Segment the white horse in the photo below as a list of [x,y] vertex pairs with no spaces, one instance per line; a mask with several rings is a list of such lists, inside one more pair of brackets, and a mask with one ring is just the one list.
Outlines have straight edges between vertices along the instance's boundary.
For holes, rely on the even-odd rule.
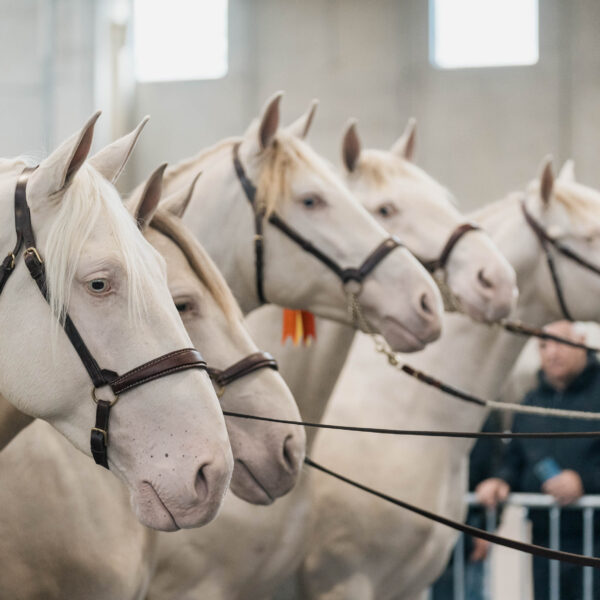
[[[214,259],[245,313],[260,306],[257,278],[262,281],[266,300],[281,306],[310,310],[318,315],[351,324],[347,294],[337,274],[299,244],[269,222],[268,217],[274,212],[299,235],[341,267],[357,267],[389,236],[359,204],[326,162],[292,131],[279,128],[279,105],[281,94],[277,94],[267,104],[260,119],[252,125],[243,137],[226,140],[190,159],[166,170],[165,185],[169,193],[188,182],[202,169],[203,174],[196,187],[184,220]],[[383,334],[394,348],[409,351],[419,349],[439,336],[440,295],[426,272],[405,249],[399,248],[389,253],[365,279],[359,299],[369,326]],[[235,147],[246,178],[256,186],[255,211],[265,211],[263,239],[264,251],[264,275],[257,274],[255,248],[256,221],[253,209],[234,166]]]
[[[161,539],[157,573],[150,587],[149,600],[177,597],[235,599],[267,597],[300,563],[309,526],[309,502],[307,480],[304,476],[293,491],[266,511],[247,505],[228,495],[217,521],[201,531],[201,536],[184,531]],[[361,151],[354,124],[344,136],[343,154],[354,167],[348,173],[359,199],[377,215],[382,204],[394,214],[394,231],[425,259],[437,258],[449,236],[464,220],[450,203],[448,192],[424,172],[408,162],[408,148],[414,145],[414,132],[412,128],[402,136],[392,152]],[[247,322],[254,335],[282,361],[281,367],[287,382],[288,377],[304,418],[313,421],[320,420],[330,393],[348,353],[354,334],[352,328],[323,320],[317,321],[317,342],[307,348],[280,345],[280,308],[265,307],[249,315]],[[453,294],[464,301],[464,306],[471,306],[474,315],[487,315],[491,318],[505,315],[514,301],[515,273],[483,232],[469,232],[457,244],[445,268],[445,278]],[[295,134],[305,136],[314,113],[314,107],[289,129]],[[485,269],[486,287],[482,289],[480,269]],[[366,165],[364,177],[358,165]]]
[[[419,597],[443,569],[456,538],[456,533],[319,474],[311,474],[314,479],[314,527],[303,569],[304,596],[311,598],[411,599]],[[538,326],[563,317],[540,242],[524,218],[520,202],[524,198],[528,210],[550,234],[593,263],[600,264],[600,194],[571,180],[567,172],[555,182],[549,162],[545,164],[541,178],[530,185],[526,193],[514,194],[471,215],[488,232],[516,270],[520,296],[513,317]],[[454,519],[464,519],[467,457],[472,444],[469,440],[341,434],[323,431],[318,434],[313,453],[316,461],[393,496]],[[486,410],[454,400],[392,370],[374,355],[368,339],[360,339],[354,348],[324,419],[328,422],[417,429],[479,430],[485,418]],[[496,398],[526,339],[471,321],[460,315],[447,315],[444,320],[444,335],[436,345],[406,361],[455,386],[487,398]],[[596,299],[600,291],[600,277],[556,253],[555,261],[568,306],[575,319],[597,320],[600,316]],[[357,365],[370,377],[355,376]]]
[[[89,461],[43,423],[37,422],[19,435],[0,455],[0,470],[5,484],[0,491],[0,501],[6,509],[0,522],[0,596],[19,598],[142,598],[156,561],[156,534],[140,525],[129,508],[124,488],[104,471],[91,468]],[[139,197],[132,198],[130,204],[146,238],[166,261],[169,290],[192,340],[212,367],[223,369],[258,350],[242,324],[239,308],[215,266],[192,235],[181,223],[180,216],[189,200],[191,188],[182,190],[166,200],[163,209],[155,212],[157,195],[148,193],[153,188],[160,189],[161,167],[150,177]],[[244,499],[263,504],[288,491],[297,476],[303,456],[304,432],[300,428],[277,424],[236,420],[228,425],[235,463],[231,489]],[[289,419],[300,418],[294,401],[279,373],[269,368],[264,368],[240,378],[224,388],[220,399],[224,409],[244,411]],[[45,495],[43,503],[36,492],[41,485]],[[37,523],[34,531],[26,524]]]
[[[89,440],[96,407],[89,395],[93,388],[89,375],[57,321],[68,311],[90,351],[103,368],[122,373],[162,354],[192,345],[172,302],[167,285],[164,263],[140,234],[109,181],[121,170],[136,140],[108,147],[97,156],[93,166],[85,163],[98,113],[78,132],[43,161],[29,177],[26,192],[38,248],[44,261],[50,297],[50,308],[26,268],[22,256],[16,256],[16,267],[0,296],[0,394],[25,413],[46,420],[80,450],[89,455]],[[167,530],[199,526],[215,517],[230,479],[233,462],[225,425],[217,399],[207,373],[196,370],[176,373],[126,392],[112,411],[108,452],[109,468],[127,485],[138,520],[150,527]],[[0,246],[6,254],[15,244],[14,202],[16,181],[26,165],[19,159],[0,162]],[[101,389],[100,398],[111,392]]]

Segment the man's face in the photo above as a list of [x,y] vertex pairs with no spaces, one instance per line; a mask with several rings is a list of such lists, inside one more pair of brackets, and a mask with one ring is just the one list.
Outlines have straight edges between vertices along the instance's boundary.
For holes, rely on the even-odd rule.
[[[540,340],[539,347],[542,369],[550,383],[559,387],[565,386],[583,370],[587,361],[586,351],[548,340]],[[578,342],[584,342],[585,338],[574,331],[571,323],[567,321],[560,321],[543,328],[546,332]]]

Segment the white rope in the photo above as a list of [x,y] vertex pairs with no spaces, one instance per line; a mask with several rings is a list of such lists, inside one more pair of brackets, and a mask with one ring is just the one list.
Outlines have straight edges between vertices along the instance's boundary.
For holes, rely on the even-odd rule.
[[499,410],[507,412],[514,412],[528,414],[534,414],[544,416],[552,416],[561,417],[569,419],[594,420],[600,420],[600,413],[595,412],[571,410],[533,406],[487,400],[486,406],[494,410]]
[[[478,404],[494,410],[526,414],[531,414],[548,417],[561,417],[569,419],[592,420],[600,420],[600,413],[596,412],[571,410],[533,406],[487,400],[477,398]],[[348,292],[348,307],[350,317],[354,324],[370,335],[374,342],[376,351],[386,356],[388,363],[396,369],[406,374],[402,367],[407,366],[400,360],[397,354],[392,351],[386,341],[380,336],[376,335],[366,322],[356,295]],[[453,394],[440,390],[445,394],[457,398]]]

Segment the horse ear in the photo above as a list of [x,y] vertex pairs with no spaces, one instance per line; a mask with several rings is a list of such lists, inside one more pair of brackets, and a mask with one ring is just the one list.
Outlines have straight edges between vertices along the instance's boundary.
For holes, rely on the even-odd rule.
[[404,159],[412,162],[414,158],[416,139],[416,118],[410,118],[401,137],[392,145],[391,152]]
[[199,172],[193,179],[191,183],[170,195],[161,202],[161,207],[177,217],[182,218],[187,208],[192,197],[195,185],[202,172]]
[[141,193],[138,199],[132,199],[129,207],[137,223],[140,230],[143,231],[150,223],[159,203],[161,196],[164,170],[166,169],[168,163],[163,163],[152,173],[144,185]]
[[313,99],[310,104],[308,110],[295,121],[286,128],[286,131],[302,139],[305,139],[310,129],[317,108],[319,103],[318,99]]
[[266,149],[272,142],[278,130],[280,118],[280,111],[279,107],[283,92],[279,91],[270,98],[263,111],[260,119],[260,123],[258,131],[259,143],[261,149]]
[[342,155],[344,164],[348,172],[352,172],[355,170],[361,151],[361,144],[356,129],[357,122],[355,118],[348,122],[343,139],[342,148]]
[[40,163],[39,167],[32,176],[30,191],[31,197],[48,197],[67,187],[88,156],[93,138],[94,126],[101,112],[99,111],[90,117],[82,129],[60,145],[56,150]]
[[541,171],[540,180],[540,195],[545,205],[548,205],[551,197],[554,184],[554,176],[552,166],[552,156],[547,156],[544,160]]
[[150,117],[146,116],[133,131],[118,139],[101,150],[89,159],[89,163],[107,179],[114,184],[122,172],[136,144],[140,134]]
[[571,182],[575,182],[574,160],[568,159],[564,164],[559,173],[558,178],[561,181]]

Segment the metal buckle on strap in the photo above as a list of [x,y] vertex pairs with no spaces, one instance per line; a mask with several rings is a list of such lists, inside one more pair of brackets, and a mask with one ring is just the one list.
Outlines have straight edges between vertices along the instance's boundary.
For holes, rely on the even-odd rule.
[[108,444],[108,432],[105,430],[97,427],[93,427],[92,429],[91,427],[91,432],[96,431],[102,434],[104,439],[104,444],[107,448]]
[[43,260],[35,247],[31,246],[33,247],[28,247],[24,252],[24,256],[26,256],[29,254],[33,254],[36,258],[40,264],[43,264]]

